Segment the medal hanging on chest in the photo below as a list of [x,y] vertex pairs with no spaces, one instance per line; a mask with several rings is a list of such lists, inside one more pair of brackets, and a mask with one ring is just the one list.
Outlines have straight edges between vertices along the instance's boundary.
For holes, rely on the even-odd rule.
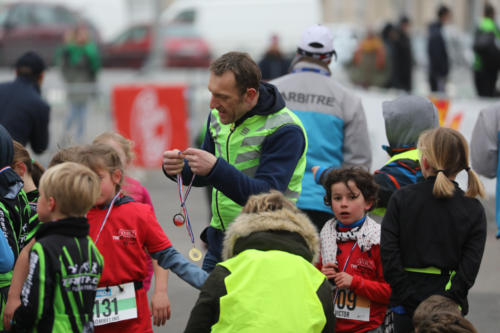
[[177,174],[177,182],[180,201],[181,211],[173,216],[173,222],[175,226],[180,227],[185,224],[189,236],[192,243],[192,248],[189,252],[189,256],[191,260],[195,261],[199,261],[202,256],[202,252],[195,247],[195,242],[193,233],[186,205],[186,201],[192,187],[193,182],[195,177],[194,173],[192,177],[188,187],[184,195],[183,194],[183,182],[181,174]]

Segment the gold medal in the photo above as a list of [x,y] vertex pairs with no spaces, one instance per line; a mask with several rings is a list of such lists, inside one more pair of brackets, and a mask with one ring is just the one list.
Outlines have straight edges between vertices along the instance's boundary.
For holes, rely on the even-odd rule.
[[191,260],[196,262],[200,260],[202,257],[202,252],[196,248],[194,246],[189,252],[189,256]]

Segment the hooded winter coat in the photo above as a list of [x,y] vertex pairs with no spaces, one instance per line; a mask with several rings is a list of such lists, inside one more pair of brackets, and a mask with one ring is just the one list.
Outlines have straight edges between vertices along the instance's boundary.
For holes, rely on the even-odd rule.
[[241,214],[226,232],[223,253],[225,261],[217,265],[202,288],[199,298],[192,311],[185,332],[310,332],[334,332],[335,324],[333,309],[332,289],[324,276],[310,263],[317,258],[319,251],[319,239],[314,227],[305,215],[292,213],[288,209],[256,214]]
[[385,209],[393,192],[401,187],[423,181],[419,163],[419,154],[416,148],[418,139],[421,133],[426,130],[439,127],[439,118],[437,110],[431,101],[426,98],[417,96],[404,96],[391,101],[387,101],[382,104],[383,114],[385,122],[386,135],[389,145],[383,147],[391,158],[381,169],[375,171],[374,179],[379,186],[377,208],[373,213],[380,216],[385,215]]

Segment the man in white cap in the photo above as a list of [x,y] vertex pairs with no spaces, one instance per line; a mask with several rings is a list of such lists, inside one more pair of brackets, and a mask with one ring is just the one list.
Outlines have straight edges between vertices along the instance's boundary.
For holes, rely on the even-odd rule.
[[[298,207],[303,210],[320,230],[326,221],[332,217],[331,210],[324,202],[325,190],[315,183],[312,167],[317,166],[324,168],[337,168],[355,166],[362,167],[369,170],[371,162],[371,152],[366,120],[361,100],[339,84],[332,78],[329,66],[332,59],[336,55],[333,45],[333,37],[331,31],[324,26],[316,25],[307,28],[304,32],[291,67],[291,73],[271,81],[279,90],[286,102],[288,108],[297,114],[301,120],[306,130],[309,142],[308,147],[306,168],[302,183],[302,192],[297,203]],[[316,174],[319,183],[323,168]]]

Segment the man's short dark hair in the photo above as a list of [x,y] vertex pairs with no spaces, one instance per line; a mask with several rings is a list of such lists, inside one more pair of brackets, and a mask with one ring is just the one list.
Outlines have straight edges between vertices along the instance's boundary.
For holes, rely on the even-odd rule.
[[37,53],[32,51],[28,51],[18,58],[15,65],[16,71],[18,75],[29,77],[34,79],[38,79],[43,71],[47,68],[44,61]]
[[450,9],[446,6],[445,5],[441,5],[438,10],[438,18],[441,19],[445,16],[449,14],[450,13]]
[[261,72],[258,66],[247,53],[239,52],[229,52],[216,59],[210,66],[210,71],[217,76],[222,76],[225,72],[230,71],[234,74],[237,88],[242,95],[246,92],[248,88],[253,88],[258,91],[261,78]]

